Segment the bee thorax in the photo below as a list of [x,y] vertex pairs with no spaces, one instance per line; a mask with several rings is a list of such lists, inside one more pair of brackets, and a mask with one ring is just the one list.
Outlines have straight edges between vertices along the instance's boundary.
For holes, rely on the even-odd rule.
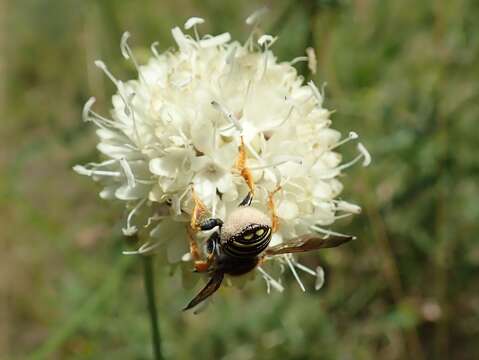
[[252,207],[239,207],[232,212],[226,220],[222,228],[221,235],[221,241],[224,242],[228,241],[230,238],[239,233],[245,228],[251,225],[259,225],[271,227],[271,221],[269,217],[261,211]]

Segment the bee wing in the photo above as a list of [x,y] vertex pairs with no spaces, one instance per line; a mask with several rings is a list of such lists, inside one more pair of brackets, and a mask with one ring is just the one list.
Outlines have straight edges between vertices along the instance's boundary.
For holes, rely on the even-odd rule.
[[268,256],[291,253],[305,252],[325,248],[330,248],[339,246],[350,241],[355,238],[352,236],[331,236],[326,238],[322,238],[315,234],[306,234],[290,240],[284,243],[269,248],[264,252]]
[[197,294],[195,298],[193,298],[183,310],[184,311],[188,310],[200,303],[217,291],[221,284],[224,277],[224,273],[217,270],[212,276],[205,287]]

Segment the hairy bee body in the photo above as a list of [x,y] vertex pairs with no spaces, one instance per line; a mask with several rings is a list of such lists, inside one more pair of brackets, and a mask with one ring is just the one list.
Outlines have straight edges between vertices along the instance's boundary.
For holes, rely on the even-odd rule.
[[220,252],[231,259],[237,259],[233,262],[238,263],[242,260],[246,263],[251,263],[251,259],[255,258],[263,252],[269,245],[271,238],[272,232],[270,219],[264,213],[257,209],[252,207],[240,207],[233,211],[222,226],[220,237]]
[[[278,230],[279,220],[277,215],[273,195],[281,189],[279,183],[275,190],[269,193],[267,205],[271,213],[271,217],[251,206],[254,194],[254,180],[251,172],[246,166],[246,152],[242,136],[236,164],[236,168],[244,179],[250,190],[235,210],[231,212],[225,221],[218,218],[200,219],[208,211],[198,197],[192,191],[194,205],[188,230],[190,245],[190,252],[195,262],[195,271],[199,272],[208,273],[210,277],[207,283],[202,289],[187,305],[183,310],[188,310],[202,302],[218,290],[223,280],[226,275],[237,276],[245,274],[253,270],[269,256],[291,253],[296,253],[331,247],[336,247],[354,238],[349,236],[344,237],[330,236],[324,239],[315,234],[305,234],[281,243],[275,246],[269,247],[273,231]],[[194,235],[194,231],[207,231],[215,229],[205,243],[205,251],[206,259],[202,260]]]
[[199,225],[200,230],[205,231],[217,228],[210,236],[206,243],[206,252],[209,260],[197,262],[197,271],[210,273],[210,278],[207,284],[183,310],[187,310],[197,305],[213,294],[220,287],[225,275],[238,276],[245,274],[255,269],[266,256],[309,251],[322,248],[335,247],[353,239],[353,237],[335,237],[321,238],[314,234],[306,234],[269,248],[273,230],[273,221],[261,211],[250,206],[252,197],[251,192],[230,215],[224,223],[221,219],[213,218],[207,219]]

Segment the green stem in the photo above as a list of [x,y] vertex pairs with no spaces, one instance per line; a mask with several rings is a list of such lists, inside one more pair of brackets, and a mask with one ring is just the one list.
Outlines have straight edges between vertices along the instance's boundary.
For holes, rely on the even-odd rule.
[[161,352],[161,348],[160,335],[158,323],[158,316],[156,306],[155,297],[154,278],[154,274],[152,260],[150,256],[143,256],[144,272],[144,283],[147,300],[148,309],[150,318],[151,326],[152,342],[154,357],[155,360],[162,360],[164,359]]

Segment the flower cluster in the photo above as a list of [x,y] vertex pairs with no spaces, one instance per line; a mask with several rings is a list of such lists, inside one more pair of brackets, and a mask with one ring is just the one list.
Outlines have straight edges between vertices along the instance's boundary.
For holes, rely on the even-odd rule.
[[[77,173],[90,176],[105,185],[99,196],[106,199],[118,199],[126,202],[129,212],[123,232],[129,236],[142,228],[151,232],[151,239],[139,249],[140,253],[164,246],[170,262],[179,262],[186,251],[187,240],[184,235],[184,224],[188,222],[193,208],[192,188],[214,217],[223,218],[236,207],[248,190],[244,180],[234,168],[242,138],[247,152],[247,164],[253,175],[256,187],[253,206],[267,212],[268,193],[281,185],[281,190],[275,196],[280,227],[273,237],[272,245],[306,233],[317,232],[325,235],[334,234],[328,228],[337,219],[360,211],[359,206],[337,199],[343,188],[338,178],[344,169],[361,160],[365,166],[371,159],[364,147],[358,142],[359,156],[345,164],[337,151],[339,146],[358,137],[353,131],[344,139],[339,132],[331,128],[330,112],[323,107],[323,94],[313,82],[305,83],[292,64],[304,58],[298,58],[290,62],[279,62],[270,48],[277,39],[269,35],[251,36],[244,44],[232,41],[229,33],[199,37],[197,27],[203,20],[199,18],[190,18],[183,27],[194,35],[187,35],[177,26],[171,31],[178,48],[160,54],[152,44],[152,57],[145,66],[138,64],[128,44],[129,33],[125,33],[121,42],[122,56],[133,61],[138,71],[138,79],[123,82],[115,78],[101,60],[95,63],[116,84],[117,92],[112,99],[111,119],[92,111],[94,97],[86,103],[83,115],[85,120],[94,122],[98,126],[99,150],[106,158],[104,162],[75,166]],[[256,22],[255,17],[247,19],[249,23]]]

